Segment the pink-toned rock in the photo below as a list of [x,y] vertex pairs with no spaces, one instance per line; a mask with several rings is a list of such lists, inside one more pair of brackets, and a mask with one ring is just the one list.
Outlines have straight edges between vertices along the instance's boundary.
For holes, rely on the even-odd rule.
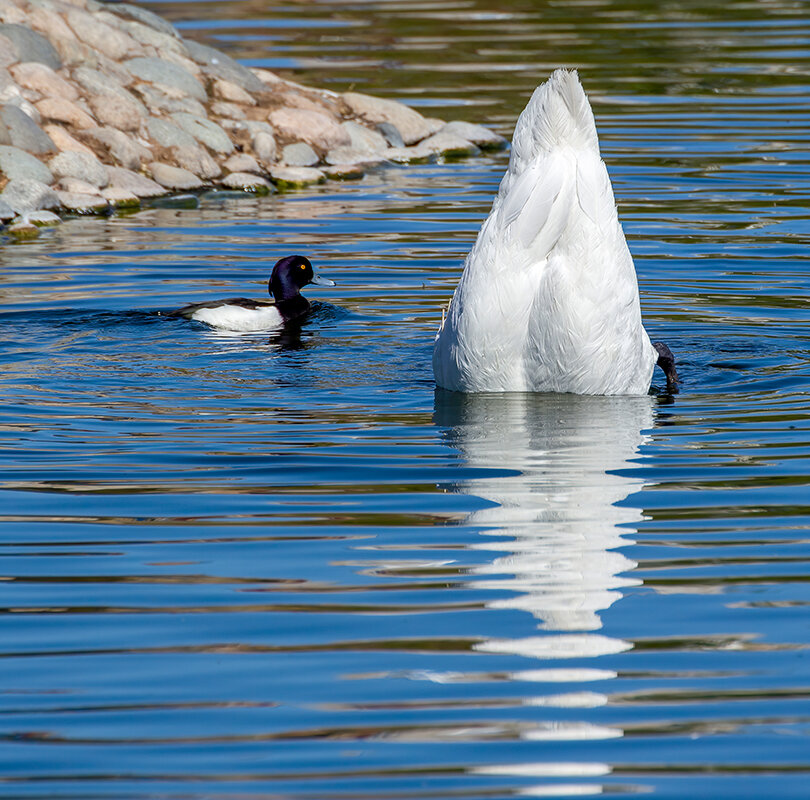
[[211,113],[217,116],[235,120],[242,120],[246,119],[246,112],[239,106],[232,103],[221,101],[216,101],[211,104]]
[[28,11],[28,24],[47,38],[58,52],[64,64],[70,65],[85,62],[91,57],[91,49],[78,39],[59,14],[52,10],[31,5]]
[[71,100],[57,97],[45,97],[34,105],[43,118],[62,122],[81,129],[94,127],[97,123],[92,117]]
[[295,140],[302,140],[316,148],[327,151],[340,146],[346,146],[350,144],[350,138],[346,132],[335,119],[322,112],[288,107],[284,107],[270,112],[268,119],[281,136]]
[[106,160],[111,159],[128,170],[139,170],[143,163],[147,163],[153,160],[153,156],[151,150],[139,140],[121,131],[111,127],[98,127],[83,131],[83,136],[104,148],[107,152]]
[[23,87],[37,92],[46,97],[60,98],[72,101],[78,99],[78,93],[74,86],[45,64],[38,62],[24,62],[12,66],[9,71],[19,85]]
[[0,35],[0,68],[7,68],[11,65],[18,62],[20,57],[17,47],[6,36]]
[[213,92],[214,96],[221,100],[231,103],[235,103],[253,106],[256,105],[256,101],[249,93],[239,86],[229,81],[219,79],[214,82],[213,87]]
[[148,165],[155,181],[164,187],[171,190],[178,190],[182,191],[192,189],[200,188],[204,185],[201,180],[191,172],[185,169],[161,162],[153,162]]
[[222,165],[227,172],[243,172],[261,174],[262,170],[255,158],[249,154],[243,153],[238,153],[229,157]]
[[138,130],[145,116],[142,105],[133,98],[129,99],[124,95],[115,94],[97,95],[90,98],[89,103],[94,114],[101,123],[123,131],[133,131]]
[[108,166],[107,170],[109,181],[108,189],[117,189],[129,192],[139,197],[155,197],[167,194],[167,190],[157,183],[143,175],[125,168]]
[[417,111],[399,102],[358,93],[350,92],[341,95],[351,113],[371,123],[379,123],[388,122],[394,125],[399,131],[406,145],[413,144],[431,135],[435,130],[435,125],[431,124]]
[[74,138],[62,126],[54,124],[44,125],[44,130],[50,137],[60,152],[63,151],[71,151],[82,152],[90,155],[94,155],[93,151],[88,147]]
[[128,56],[141,55],[142,47],[128,34],[100,20],[94,15],[76,8],[72,8],[67,11],[66,18],[67,23],[80,40],[112,60],[119,61]]
[[75,177],[61,177],[58,182],[57,188],[63,191],[76,194],[99,194],[99,187]]

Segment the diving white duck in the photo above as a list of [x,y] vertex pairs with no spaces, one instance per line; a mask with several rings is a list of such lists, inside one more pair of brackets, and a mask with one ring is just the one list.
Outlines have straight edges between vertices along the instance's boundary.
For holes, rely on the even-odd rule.
[[537,89],[515,125],[510,162],[490,212],[465,263],[464,270],[434,343],[433,368],[438,387],[468,393],[522,391],[609,395],[646,395],[656,363],[666,372],[668,391],[676,391],[678,379],[671,350],[664,344],[651,342],[642,324],[636,271],[619,222],[608,171],[601,159],[593,114],[576,72],[559,69]]

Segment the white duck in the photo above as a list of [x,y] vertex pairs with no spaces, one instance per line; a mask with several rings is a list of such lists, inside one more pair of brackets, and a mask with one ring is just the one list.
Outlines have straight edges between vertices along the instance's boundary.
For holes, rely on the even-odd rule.
[[491,210],[467,259],[462,275],[434,344],[433,365],[437,386],[460,392],[532,391],[603,395],[646,395],[656,362],[666,371],[668,389],[676,392],[678,379],[671,351],[662,343],[652,344],[643,326],[634,265],[619,222],[609,176],[600,155],[593,114],[576,72],[559,69],[536,91],[516,123],[509,165]]

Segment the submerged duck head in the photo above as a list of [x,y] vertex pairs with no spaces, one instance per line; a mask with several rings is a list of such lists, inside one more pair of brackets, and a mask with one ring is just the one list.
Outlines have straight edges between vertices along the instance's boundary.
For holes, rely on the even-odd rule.
[[322,277],[315,272],[310,261],[305,257],[298,255],[291,255],[277,261],[272,271],[268,284],[268,290],[278,305],[297,297],[304,286],[311,284],[329,286],[335,286],[334,281]]

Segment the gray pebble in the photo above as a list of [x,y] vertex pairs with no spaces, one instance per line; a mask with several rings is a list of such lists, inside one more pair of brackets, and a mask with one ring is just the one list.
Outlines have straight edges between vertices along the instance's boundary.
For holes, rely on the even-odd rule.
[[317,153],[309,145],[304,142],[298,142],[284,147],[281,156],[281,161],[288,166],[293,166],[308,167],[316,165],[319,160]]
[[22,214],[43,209],[59,207],[60,203],[56,194],[48,185],[33,179],[15,179],[8,182],[0,197],[5,203],[18,214]]
[[6,146],[0,146],[0,171],[12,180],[16,179],[31,178],[48,185],[53,183],[53,175],[46,165],[30,154],[16,147]]
[[275,139],[272,134],[262,131],[260,131],[252,136],[252,146],[255,156],[261,161],[265,163],[270,163],[274,161],[276,156],[276,144]]
[[202,102],[206,101],[207,95],[204,87],[192,74],[182,67],[175,63],[162,58],[140,57],[125,61],[124,65],[137,77],[155,84],[171,87],[193,97]]
[[352,120],[341,122],[341,127],[348,133],[350,140],[350,147],[356,150],[370,154],[380,154],[389,147],[389,142],[381,133],[376,130],[372,130]]
[[254,157],[245,153],[238,153],[231,156],[223,163],[223,167],[226,171],[231,172],[254,173],[259,174],[263,171]]
[[133,170],[138,170],[144,162],[152,161],[152,154],[150,150],[128,135],[112,127],[98,127],[85,130],[83,135],[92,139],[106,148],[109,155],[112,159],[123,167]]
[[172,122],[163,118],[151,117],[146,122],[146,128],[151,140],[163,147],[197,147],[197,142],[196,138]]
[[104,213],[109,209],[109,205],[106,199],[99,194],[94,193],[92,194],[68,192],[69,191],[56,190],[56,194],[58,198],[60,206],[70,212],[80,214],[87,214]]
[[378,132],[383,136],[390,147],[400,148],[405,147],[405,143],[399,130],[392,122],[381,122],[376,127]]
[[184,130],[200,142],[216,152],[230,155],[234,150],[234,146],[227,134],[219,125],[205,118],[183,112],[179,112],[172,115],[172,119]]
[[194,142],[190,147],[172,147],[172,154],[177,165],[191,172],[204,180],[208,180],[221,176],[221,169],[217,163],[203,147]]
[[167,190],[156,182],[139,173],[120,167],[107,166],[107,171],[109,179],[109,188],[116,188],[130,192],[138,197],[157,197],[167,194]]
[[15,105],[4,105],[0,111],[0,118],[8,133],[10,144],[32,153],[41,154],[57,151],[56,147],[50,138],[25,112]]
[[195,175],[191,172],[185,169],[160,162],[153,162],[148,165],[149,170],[151,171],[155,181],[166,188],[173,190],[186,190],[199,188],[203,186],[202,181]]
[[58,178],[69,177],[83,181],[97,188],[105,187],[108,182],[106,167],[95,157],[83,152],[66,150],[60,153],[50,160],[49,167],[53,174]]
[[0,24],[0,34],[6,37],[14,44],[19,52],[24,55],[25,60],[43,63],[55,70],[60,69],[62,65],[61,60],[56,50],[45,37],[23,25],[13,24]]

